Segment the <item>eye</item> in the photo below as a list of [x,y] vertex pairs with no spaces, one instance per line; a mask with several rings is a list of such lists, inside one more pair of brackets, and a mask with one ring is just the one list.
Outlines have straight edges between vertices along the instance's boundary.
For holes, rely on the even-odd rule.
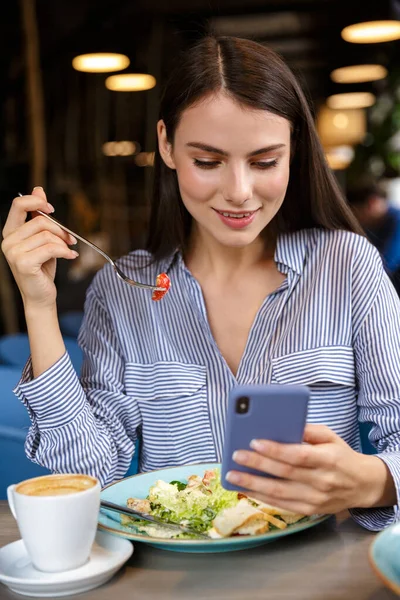
[[260,169],[264,170],[277,166],[278,162],[277,158],[273,160],[269,161],[260,161],[252,163],[255,166]]
[[210,169],[218,167],[221,163],[218,161],[202,161],[198,159],[193,159],[193,164],[198,167],[204,169]]

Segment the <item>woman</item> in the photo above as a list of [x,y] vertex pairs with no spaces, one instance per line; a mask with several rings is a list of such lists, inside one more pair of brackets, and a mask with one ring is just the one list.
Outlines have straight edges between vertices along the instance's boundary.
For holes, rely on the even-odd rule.
[[[52,212],[42,188],[35,188],[32,195],[14,199],[4,231],[3,249],[22,293],[32,354],[16,392],[29,410],[33,422],[25,445],[29,458],[55,471],[79,471],[97,475],[103,484],[122,477],[130,465],[137,437],[141,435],[141,471],[179,464],[221,460],[227,396],[234,383],[295,383],[308,385],[312,393],[304,445],[282,445],[263,440],[255,441],[254,452],[239,452],[236,461],[285,478],[279,480],[231,473],[231,481],[238,482],[267,503],[305,514],[335,512],[348,507],[360,524],[377,531],[397,519],[397,493],[400,483],[399,439],[400,353],[399,303],[376,251],[363,237],[324,160],[309,109],[300,88],[289,69],[274,52],[251,41],[225,37],[205,39],[185,55],[168,83],[161,105],[155,166],[155,184],[147,251],[134,252],[120,260],[120,268],[134,278],[154,282],[157,272],[168,271],[173,287],[161,302],[153,303],[149,294],[123,284],[108,265],[98,274],[88,292],[80,341],[86,357],[79,382],[62,341],[56,313],[55,258],[74,259],[70,238],[41,216],[25,222],[27,213],[39,209]],[[380,453],[374,457],[360,454],[359,422],[373,422],[371,438]]]

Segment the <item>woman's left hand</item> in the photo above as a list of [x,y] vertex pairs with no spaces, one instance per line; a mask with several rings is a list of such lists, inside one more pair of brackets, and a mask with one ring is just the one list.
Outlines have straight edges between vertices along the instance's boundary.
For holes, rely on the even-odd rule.
[[308,515],[317,514],[332,514],[348,508],[380,506],[388,478],[394,491],[393,480],[385,464],[379,458],[358,453],[326,426],[308,424],[305,429],[304,440],[305,444],[283,444],[266,440],[254,440],[251,445],[255,452],[242,450],[236,452],[233,457],[236,463],[282,478],[278,479],[231,471],[227,477],[229,481],[249,491],[249,495],[269,504],[300,514]]

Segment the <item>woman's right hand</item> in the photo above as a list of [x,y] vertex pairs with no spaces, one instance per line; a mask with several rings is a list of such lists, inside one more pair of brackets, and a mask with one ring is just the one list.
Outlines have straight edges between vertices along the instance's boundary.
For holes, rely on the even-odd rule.
[[75,259],[78,254],[67,246],[76,243],[75,239],[45,217],[38,215],[26,222],[27,213],[39,210],[49,214],[54,211],[53,207],[47,203],[46,195],[42,188],[34,188],[32,195],[26,195],[14,199],[3,230],[3,240],[1,248],[9,264],[22,296],[25,308],[46,308],[55,304],[57,291],[54,282],[57,258]]

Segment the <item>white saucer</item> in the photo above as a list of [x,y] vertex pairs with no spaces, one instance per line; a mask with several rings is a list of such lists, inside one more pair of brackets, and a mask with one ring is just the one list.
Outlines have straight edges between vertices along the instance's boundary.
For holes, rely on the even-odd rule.
[[85,565],[76,569],[59,573],[44,573],[34,568],[29,558],[23,541],[19,540],[0,549],[0,582],[7,586],[13,591],[20,594],[36,597],[58,597],[81,593],[99,586],[109,580],[128,559],[133,551],[133,544],[126,539],[114,536],[107,533],[98,531],[94,542],[89,560]]

